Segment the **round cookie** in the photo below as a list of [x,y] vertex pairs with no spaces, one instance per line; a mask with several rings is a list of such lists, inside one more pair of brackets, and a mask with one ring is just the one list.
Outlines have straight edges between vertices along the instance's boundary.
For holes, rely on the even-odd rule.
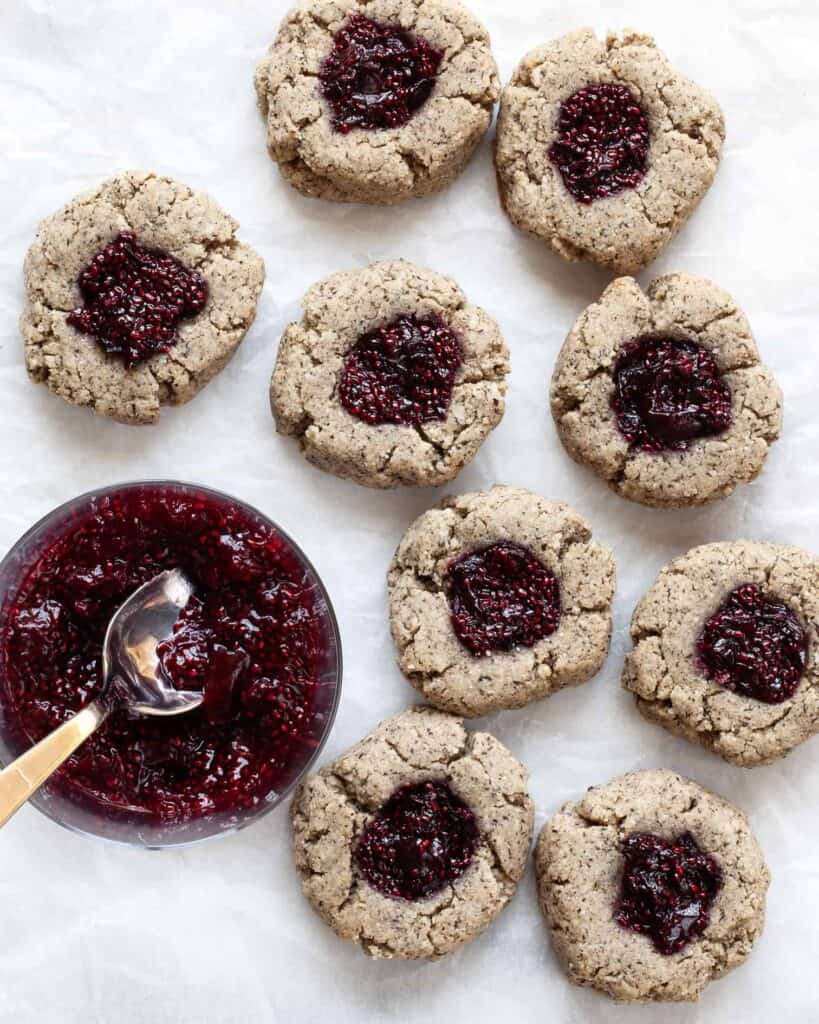
[[591,541],[590,525],[568,506],[519,488],[498,485],[488,490],[447,499],[418,518],[404,534],[389,569],[388,580],[391,627],[403,673],[432,705],[471,718],[503,709],[519,707],[549,695],[566,686],[584,683],[599,671],[607,655],[611,633],[611,608],[615,586],[615,565],[609,550]]
[[528,775],[524,767],[490,734],[466,732],[460,719],[429,708],[414,707],[383,722],[359,744],[306,780],[296,793],[291,810],[296,861],[307,900],[340,937],[356,942],[369,955],[379,958],[428,959],[439,958],[477,937],[510,901],[524,872],[533,830],[534,808],[526,789]]
[[535,856],[539,900],[557,953],[572,983],[604,992],[618,1001],[633,1002],[696,1000],[707,985],[745,961],[762,929],[769,874],[745,814],[715,794],[668,770],[635,771],[590,789],[580,801],[566,804],[541,830]]
[[[407,5],[391,0],[308,0],[286,14],[275,41],[255,72],[257,103],[265,120],[269,153],[289,183],[306,195],[339,201],[394,204],[443,189],[461,172],[489,126],[500,87],[486,29],[456,0],[418,0]],[[374,93],[386,94],[386,102],[374,102]]]
[[91,192],[80,195],[42,223],[25,259],[26,305],[21,320],[27,370],[34,381],[41,382],[65,400],[127,424],[148,424],[158,420],[161,406],[188,402],[226,365],[253,322],[264,279],[264,262],[249,246],[236,239],[237,223],[208,196],[176,181],[146,171],[128,171],[110,179]]
[[730,495],[738,484],[750,482],[761,473],[770,445],[779,437],[782,419],[782,393],[770,370],[763,365],[747,319],[730,295],[708,280],[685,274],[671,274],[653,279],[645,294],[633,278],[618,278],[577,319],[560,352],[552,379],[551,406],[559,436],[572,459],[588,466],[624,498],[659,508],[682,508],[703,504]]
[[503,415],[509,354],[496,323],[482,310],[470,304],[452,279],[403,261],[384,261],[360,270],[337,273],[311,287],[303,301],[303,319],[287,327],[280,344],[270,390],[271,407],[278,431],[297,438],[307,459],[321,469],[370,487],[435,486],[451,481],[472,458]]
[[742,541],[699,546],[666,566],[636,609],[630,626],[634,646],[625,663],[622,686],[634,694],[638,709],[645,717],[672,732],[716,752],[727,761],[747,767],[771,763],[819,731],[819,665],[816,654],[819,637],[819,558],[799,548]]
[[601,41],[586,27],[539,47],[526,55],[503,91],[497,129],[495,158],[501,202],[511,220],[522,230],[539,237],[566,260],[588,260],[619,273],[635,273],[652,261],[677,233],[710,186],[718,165],[725,133],[722,113],[716,101],[705,91],[675,71],[650,37],[629,30]]

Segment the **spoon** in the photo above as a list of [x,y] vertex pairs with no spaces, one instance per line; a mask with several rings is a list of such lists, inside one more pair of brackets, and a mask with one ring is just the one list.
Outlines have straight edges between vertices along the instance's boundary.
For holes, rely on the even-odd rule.
[[179,569],[173,569],[159,574],[137,589],[120,607],[111,619],[104,638],[102,660],[103,688],[100,696],[0,772],[0,827],[9,819],[74,751],[100,727],[112,709],[123,707],[134,713],[157,716],[170,716],[184,713],[201,705],[203,693],[177,690],[163,680],[158,672],[157,646],[171,636],[173,627],[192,594],[192,584]]

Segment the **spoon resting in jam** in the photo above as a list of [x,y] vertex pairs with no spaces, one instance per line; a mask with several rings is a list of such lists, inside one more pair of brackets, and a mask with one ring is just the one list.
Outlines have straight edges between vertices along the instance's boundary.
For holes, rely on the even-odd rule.
[[170,716],[182,714],[200,706],[203,700],[203,693],[176,689],[161,677],[157,647],[171,636],[174,626],[193,593],[192,584],[178,568],[160,573],[134,591],[111,618],[104,638],[102,664],[105,684],[101,695],[0,772],[0,826],[4,825],[11,817],[36,791],[100,726],[114,707],[123,708],[133,713],[154,716]]

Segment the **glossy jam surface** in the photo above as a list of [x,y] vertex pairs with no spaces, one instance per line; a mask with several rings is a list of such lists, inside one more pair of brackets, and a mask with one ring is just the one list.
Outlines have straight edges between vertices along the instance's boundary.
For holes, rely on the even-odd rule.
[[473,812],[444,782],[430,781],[400,787],[386,802],[358,838],[354,851],[354,860],[359,872],[373,888],[385,895],[410,901],[418,900],[433,894],[461,876],[472,862],[479,840],[479,829]]
[[463,358],[461,341],[452,329],[438,316],[419,317],[412,314],[400,316],[390,323],[363,335],[346,354],[339,381],[339,398],[344,408],[353,416],[371,425],[392,424],[415,426],[447,417],[456,375]]
[[623,869],[619,898],[615,912],[615,919],[621,926],[649,937],[659,953],[669,955],[678,952],[703,932],[709,923],[711,909],[722,886],[722,871],[715,858],[702,851],[690,833],[682,833],[671,841],[647,832],[633,832],[622,843]]
[[639,184],[647,170],[650,134],[647,117],[631,91],[625,86],[615,83],[599,83],[583,87],[562,103],[558,115],[556,137],[549,150],[549,159],[557,166],[567,189],[578,202],[589,204],[599,199],[616,195]]
[[614,387],[611,402],[621,432],[633,450],[655,453],[686,450],[694,440],[719,435],[730,427],[733,416],[731,392],[710,352],[693,341],[646,334],[626,344],[620,350],[613,372]]
[[356,13],[350,17],[334,37],[332,49],[322,65],[319,75],[322,94],[331,107],[333,128],[345,134],[352,128],[374,129],[399,127],[407,123],[430,97],[443,54],[421,38],[410,34],[397,24],[383,24]]
[[770,704],[780,703],[793,696],[806,669],[808,657],[808,642],[804,628],[794,612],[785,604],[769,599],[757,585],[747,584],[733,590],[713,615],[709,618],[697,643],[698,659],[708,679],[736,693]]
[[178,325],[182,319],[194,317],[204,308],[208,297],[208,284],[200,274],[188,268],[165,251],[143,246],[132,232],[123,232],[96,254],[80,274],[78,282],[84,305],[67,313],[68,323],[83,333],[93,336],[106,353],[122,356],[127,367],[131,367],[158,353],[166,352],[176,343]]
[[36,741],[98,695],[101,688],[101,647],[107,623],[118,606],[138,586],[166,568],[181,567],[196,587],[172,637],[160,647],[160,664],[176,687],[204,691],[204,707],[178,717],[161,719],[114,711],[99,731],[65,764],[58,779],[60,791],[76,801],[91,801],[107,814],[143,815],[147,821],[171,825],[218,813],[250,809],[290,784],[322,738],[329,709],[325,676],[329,638],[314,580],[290,545],[268,524],[227,498],[189,488],[139,485],[84,504],[30,566],[10,607],[6,607],[0,642],[0,695],[5,713],[27,744]]
[[453,628],[460,641],[474,654],[479,656],[498,651],[508,651],[518,646],[531,647],[556,630],[560,622],[561,604],[558,579],[526,548],[510,541],[501,541],[481,549],[464,554],[451,563],[446,571],[445,588],[449,603]]

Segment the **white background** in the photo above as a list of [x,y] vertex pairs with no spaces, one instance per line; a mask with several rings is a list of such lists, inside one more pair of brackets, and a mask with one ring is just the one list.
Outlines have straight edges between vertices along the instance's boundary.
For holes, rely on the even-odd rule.
[[[642,721],[618,685],[631,609],[666,560],[700,542],[744,537],[812,546],[819,487],[816,416],[819,295],[816,264],[819,70],[815,59],[819,17],[814,1],[631,2],[471,0],[490,30],[503,81],[531,46],[586,23],[601,31],[633,26],[652,33],[679,69],[715,92],[725,111],[729,135],[716,183],[689,225],[646,275],[679,269],[711,277],[737,297],[786,393],[786,429],[760,481],[709,509],[669,514],[629,505],[564,456],[547,410],[547,385],[557,351],[574,318],[610,279],[602,270],[564,263],[512,229],[498,208],[488,141],[460,180],[438,197],[390,209],[341,206],[303,198],[287,186],[267,157],[252,87],[253,67],[275,34],[286,0],[141,0],[1,0],[0,34],[0,550],[5,551],[30,524],[63,500],[91,487],[134,478],[173,476],[223,488],[259,506],[295,535],[315,563],[334,601],[342,630],[346,668],[341,711],[324,757],[332,757],[415,696],[396,668],[387,624],[384,573],[406,525],[440,496],[435,491],[373,492],[322,474],[305,463],[293,442],[274,434],[266,387],[280,336],[309,284],[335,270],[399,255],[454,276],[470,298],[497,316],[512,351],[512,368],[506,418],[452,488],[465,491],[503,481],[573,502],[616,553],[619,577],[612,651],[605,670],[590,684],[485,723],[529,766],[538,826],[565,801],[627,769],[669,765],[723,794],[748,811],[773,873],[766,930],[748,964],[709,989],[698,1006],[627,1008],[567,984],[550,950],[535,900],[531,868],[511,906],[482,938],[439,964],[374,963],[333,935],[304,903],[291,859],[285,806],[239,835],[177,852],[145,853],[71,835],[26,807],[0,836],[0,1021],[4,1024],[126,1024],[397,1021],[407,1024],[459,1021],[754,1022],[819,1021],[816,978],[819,959],[819,738],[775,766],[742,771]],[[268,277],[255,325],[229,368],[192,405],[168,411],[153,428],[123,427],[66,404],[27,381],[16,323],[23,300],[21,262],[40,219],[106,176],[132,166],[156,170],[208,191],[241,222],[241,235],[264,255]]]

